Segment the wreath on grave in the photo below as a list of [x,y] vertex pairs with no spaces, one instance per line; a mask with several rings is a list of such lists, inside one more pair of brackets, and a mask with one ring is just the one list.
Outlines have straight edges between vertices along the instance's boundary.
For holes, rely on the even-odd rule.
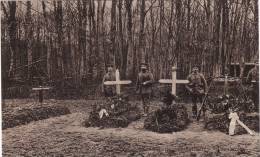
[[163,99],[164,105],[166,105],[157,110],[149,114],[147,118],[145,119],[144,124],[144,128],[151,131],[162,133],[167,133],[179,131],[184,130],[189,123],[188,114],[186,109],[183,105],[179,104],[172,104],[172,102],[175,98],[175,96],[174,96],[169,93],[167,93]]
[[114,96],[116,97],[108,98],[108,99],[105,103],[101,104],[94,104],[89,116],[88,119],[85,120],[84,125],[87,127],[104,127],[109,128],[126,127],[133,121],[135,121],[141,118],[141,112],[137,105],[138,104],[132,104],[128,102],[127,98],[126,98],[122,96]]
[[[259,114],[257,113],[250,113],[254,111],[254,105],[251,99],[247,100],[246,100],[241,97],[236,98],[232,96],[220,96],[222,97],[218,97],[212,98],[214,97],[209,97],[208,103],[208,107],[211,112],[211,113],[205,120],[205,128],[209,130],[219,130],[219,131],[227,133],[229,129],[230,122],[231,120],[229,119],[230,109],[233,111],[237,112],[240,120],[249,128],[255,131],[259,131]],[[246,133],[246,130],[244,129],[240,126],[238,126],[236,130],[236,134],[241,134]]]
[[208,107],[208,109],[211,113],[216,114],[223,113],[227,111],[228,111],[229,108],[235,109],[237,111],[243,111],[249,113],[254,112],[255,110],[255,106],[252,100],[250,99],[245,99],[241,97],[237,97],[237,98],[231,95],[222,95],[224,96],[220,96],[212,97],[214,96],[209,96],[207,101]]

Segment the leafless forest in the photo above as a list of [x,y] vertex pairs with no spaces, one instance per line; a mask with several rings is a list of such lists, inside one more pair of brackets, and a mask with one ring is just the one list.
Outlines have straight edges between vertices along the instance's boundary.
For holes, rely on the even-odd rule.
[[[14,1],[0,0],[1,13],[1,59],[2,81],[2,137],[3,156],[144,156],[180,156],[189,157],[228,156],[259,156],[260,152],[259,145],[260,140],[259,131],[258,90],[257,64],[254,60],[258,59],[258,0],[46,0]],[[147,63],[152,74],[145,74],[143,78],[149,75],[149,79],[141,84],[142,89],[147,84],[152,87],[151,93],[137,92],[135,85],[137,79],[141,64],[145,70],[145,65],[140,63]],[[194,85],[194,89],[201,86],[197,78],[203,81],[204,91],[196,93],[184,89],[187,82],[194,83],[186,78],[195,64],[204,75],[196,73],[196,79]],[[119,69],[116,73],[115,80],[102,83],[104,75],[109,65],[113,65],[114,70]],[[108,97],[102,89],[102,85],[116,85],[116,96]],[[234,76],[230,72],[228,77],[221,77],[229,71],[238,71]],[[244,81],[246,74],[250,74],[251,80]],[[194,103],[199,96],[203,99],[201,103]],[[170,85],[173,93],[166,92]],[[120,81],[124,82],[120,91]],[[109,72],[115,72],[110,67]]]
[[140,63],[147,62],[156,79],[168,77],[172,65],[177,63],[179,70],[178,77],[186,77],[194,64],[199,66],[206,77],[223,74],[225,68],[232,62],[249,62],[258,56],[258,9],[257,0],[148,0],[88,0],[66,1],[1,1],[1,45],[3,90],[7,92],[13,81],[18,82],[20,91],[22,87],[35,85],[37,78],[44,78],[44,83],[52,84],[62,91],[68,85],[76,89],[83,87],[90,89],[96,84],[100,84],[108,64],[112,64],[120,70],[121,78],[126,78],[135,81],[139,68]]

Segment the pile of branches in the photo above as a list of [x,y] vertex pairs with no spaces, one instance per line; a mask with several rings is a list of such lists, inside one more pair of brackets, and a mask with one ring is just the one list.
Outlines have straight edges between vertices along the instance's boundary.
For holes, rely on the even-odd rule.
[[[209,130],[218,130],[225,133],[228,133],[229,128],[230,120],[228,117],[228,113],[225,113],[221,114],[215,114],[211,115],[211,117],[206,119],[205,128]],[[259,114],[252,114],[240,113],[239,116],[239,120],[244,123],[247,127],[254,131],[259,132]],[[237,124],[235,131],[236,134],[243,134],[247,133],[245,129],[241,126]]]
[[[255,132],[259,132],[259,114],[251,114],[241,113],[240,116],[239,115],[241,121],[252,130],[257,131]],[[239,125],[237,129],[237,134],[243,134],[247,133],[246,130]]]
[[10,128],[20,125],[23,125],[28,123],[32,121],[36,121],[49,118],[67,114],[70,114],[70,110],[66,107],[55,104],[46,104],[34,103],[36,104],[26,105],[22,107],[10,108],[11,107],[5,108],[3,110],[3,118],[2,125],[3,129]]
[[[240,120],[242,122],[246,125],[251,129],[255,131],[259,131],[259,112],[253,116],[253,112],[257,111],[257,109],[251,98],[250,98],[248,89],[241,84],[241,80],[234,78],[228,78],[234,81],[229,82],[229,86],[228,90],[231,95],[222,95],[218,92],[222,91],[223,85],[224,79],[220,77],[221,81],[214,79],[215,86],[213,86],[214,94],[209,95],[207,99],[207,109],[212,113],[207,115],[205,119],[205,128],[209,130],[218,130],[227,133],[229,129],[230,121],[229,116],[230,112],[237,112]],[[236,130],[236,134],[246,133],[246,130],[239,125],[237,125]],[[216,83],[220,83],[219,85]]]
[[208,99],[208,109],[214,114],[218,114],[227,112],[229,108],[232,108],[233,110],[247,112],[245,113],[250,113],[255,111],[255,106],[252,100],[250,99],[245,99],[242,97],[237,97],[237,98],[231,95],[232,96],[226,95],[222,95],[224,96],[215,96],[217,97],[209,96]]
[[[126,127],[133,121],[135,121],[141,118],[141,111],[138,107],[137,104],[130,104],[127,99],[128,98],[121,97],[115,96],[117,97],[109,98],[107,102],[103,104],[94,104],[89,116],[86,120],[85,119],[84,126],[89,127],[104,127],[109,128]],[[101,110],[105,111],[109,115],[103,114],[102,118],[101,119],[100,114]]]
[[[208,100],[208,108],[211,112],[211,115],[205,119],[205,128],[209,130],[219,130],[219,131],[227,133],[229,128],[230,120],[228,117],[230,112],[230,109],[238,113],[240,121],[241,121],[251,129],[255,131],[259,131],[259,114],[252,114],[255,110],[255,105],[254,105],[252,100],[250,99],[245,99],[242,97],[238,97],[223,95],[225,96],[213,97],[209,97]],[[246,130],[239,125],[237,125],[236,132],[236,134],[241,134],[246,133]]]
[[224,113],[220,114],[213,114],[209,115],[212,117],[207,117],[205,120],[205,129],[210,130],[218,130],[225,133],[229,133],[228,132],[230,121],[230,119],[228,117],[228,113]]
[[187,126],[189,123],[188,114],[186,109],[183,105],[177,104],[173,104],[175,105],[170,105],[157,110],[148,115],[148,116],[144,123],[144,128],[151,131],[162,133],[169,133],[184,130]]

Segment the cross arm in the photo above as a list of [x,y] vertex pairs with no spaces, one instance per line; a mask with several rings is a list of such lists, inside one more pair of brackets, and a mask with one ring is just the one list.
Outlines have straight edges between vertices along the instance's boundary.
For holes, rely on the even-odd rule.
[[171,84],[172,82],[172,80],[170,79],[161,79],[160,78],[159,83],[167,83]]
[[47,87],[39,87],[37,88],[32,88],[32,90],[37,90],[35,91],[40,90],[49,90],[51,88]]
[[[171,83],[174,82],[170,79],[161,79],[160,78],[159,83]],[[190,82],[187,80],[176,80],[175,82],[178,84],[183,83],[183,84],[188,83]]]
[[185,84],[190,82],[187,80],[176,80],[176,83],[180,84],[182,84],[180,83]]
[[123,84],[129,84],[132,82],[128,80],[124,80],[122,81],[105,81],[104,84],[106,85],[110,85]]

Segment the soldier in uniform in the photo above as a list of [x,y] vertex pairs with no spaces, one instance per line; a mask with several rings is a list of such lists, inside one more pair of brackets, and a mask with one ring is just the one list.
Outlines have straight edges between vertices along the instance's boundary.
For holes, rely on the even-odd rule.
[[104,76],[103,78],[102,85],[102,92],[104,93],[105,97],[112,97],[116,95],[115,88],[114,86],[108,85],[104,85],[104,82],[107,81],[115,81],[116,79],[113,69],[112,65],[108,65],[107,72]]
[[259,98],[258,99],[259,95],[259,64],[257,59],[255,62],[255,67],[250,70],[247,76],[246,82],[250,84],[250,94],[253,100],[255,107],[256,110],[258,110]]
[[[186,88],[190,93],[192,100],[193,105],[192,107],[193,117],[195,118],[197,115],[197,101],[203,102],[202,101],[202,99],[206,92],[207,88],[207,83],[203,75],[204,74],[199,73],[199,70],[197,66],[195,66],[194,68],[193,66],[192,72],[189,76],[188,74],[187,80],[190,82],[186,85]],[[205,112],[205,109],[204,110]]]
[[140,94],[142,101],[144,113],[144,116],[148,116],[147,115],[149,111],[149,100],[151,96],[152,92],[152,89],[153,77],[152,73],[148,71],[148,69],[147,64],[143,63],[141,65],[141,72],[139,72],[137,79],[136,90],[138,94]]

